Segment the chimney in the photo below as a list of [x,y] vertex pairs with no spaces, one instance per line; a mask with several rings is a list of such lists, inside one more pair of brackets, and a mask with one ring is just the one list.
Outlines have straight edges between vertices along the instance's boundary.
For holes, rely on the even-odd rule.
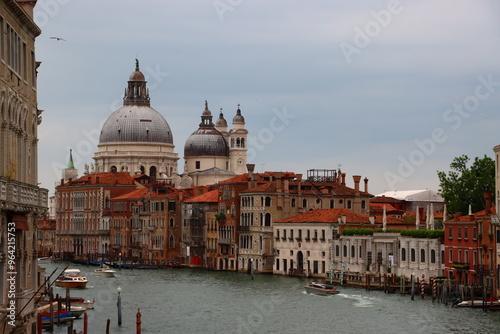
[[61,181],[60,185],[63,185],[64,183],[64,179],[61,179]]
[[366,176],[364,179],[364,192],[367,193],[368,193],[368,182],[369,180]]
[[96,176],[95,179],[95,183],[98,184],[99,184],[100,177],[98,176]]
[[353,177],[354,183],[354,187],[356,194],[359,194],[359,189],[361,177],[362,176],[356,175],[351,176]]
[[374,216],[370,216],[369,219],[370,224],[373,224],[371,225],[375,224],[375,217]]
[[281,172],[278,172],[274,173],[276,181],[276,189],[278,193],[281,193],[283,189],[282,188],[282,174]]
[[254,174],[255,164],[247,164],[246,166],[247,168],[249,181],[248,184],[248,189],[254,188],[255,186]]
[[492,192],[490,191],[484,191],[485,207],[485,214],[487,215],[491,214],[491,202]]
[[346,173],[342,173],[341,176],[341,185],[345,186],[346,185],[345,181]]
[[296,174],[296,176],[298,183],[298,194],[301,195],[301,191],[302,179],[302,174]]

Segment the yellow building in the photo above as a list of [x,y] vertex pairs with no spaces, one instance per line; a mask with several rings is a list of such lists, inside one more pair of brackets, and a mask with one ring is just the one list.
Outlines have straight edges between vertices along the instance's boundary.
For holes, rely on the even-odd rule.
[[35,39],[41,32],[33,19],[33,8],[37,1],[23,1],[5,0],[0,3],[0,330],[3,334],[10,333],[36,333],[36,312],[32,298],[38,288],[37,275],[37,218],[47,210],[47,190],[38,188],[37,165],[37,128],[41,121],[40,112],[37,107],[36,69],[38,65],[35,59]]

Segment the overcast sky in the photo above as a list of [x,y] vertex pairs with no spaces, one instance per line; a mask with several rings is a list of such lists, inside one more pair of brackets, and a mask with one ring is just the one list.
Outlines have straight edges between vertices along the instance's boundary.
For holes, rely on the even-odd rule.
[[135,68],[135,58],[139,58],[141,70],[147,77],[152,106],[164,116],[173,131],[175,150],[182,159],[185,140],[198,126],[205,99],[216,118],[221,107],[229,123],[240,103],[249,133],[249,162],[256,164],[256,170],[289,171],[306,174],[308,169],[340,169],[348,175],[348,185],[352,186],[352,174],[369,178],[369,190],[373,195],[390,190],[439,189],[437,170],[448,171],[452,158],[465,154],[471,157],[493,156],[492,147],[500,143],[500,62],[500,26],[498,1],[443,0],[383,1],[274,1],[254,0],[112,1],[38,0],[34,18],[43,31],[36,41],[37,59],[42,62],[38,72],[38,108],[44,110],[42,123],[39,128],[39,182],[52,193],[72,148],[76,166],[82,173],[84,164],[92,162],[102,124],[112,112],[120,107],[128,78]]

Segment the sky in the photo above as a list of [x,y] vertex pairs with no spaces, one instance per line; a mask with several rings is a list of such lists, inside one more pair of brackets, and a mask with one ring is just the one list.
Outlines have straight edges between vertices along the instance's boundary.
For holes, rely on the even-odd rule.
[[36,41],[36,57],[41,64],[38,70],[38,103],[44,119],[39,127],[39,182],[52,193],[72,148],[75,165],[82,174],[85,163],[92,164],[102,124],[120,105],[137,57],[150,89],[151,106],[163,115],[172,129],[176,152],[182,160],[185,141],[198,127],[206,99],[215,120],[221,107],[229,124],[239,104],[248,130],[249,163],[254,163],[257,171],[290,171],[306,175],[309,169],[340,169],[347,174],[347,185],[353,187],[352,174],[369,178],[369,192],[375,195],[390,190],[439,189],[438,170],[447,172],[453,159],[464,154],[470,157],[494,157],[492,148],[500,143],[500,71],[498,59],[500,52],[500,4],[496,1],[443,0],[341,1],[256,0],[108,1],[38,0],[35,10],[35,21],[43,31]]

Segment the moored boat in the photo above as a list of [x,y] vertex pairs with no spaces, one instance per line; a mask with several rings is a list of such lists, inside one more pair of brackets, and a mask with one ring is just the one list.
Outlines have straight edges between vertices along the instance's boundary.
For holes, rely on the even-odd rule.
[[85,288],[88,282],[87,278],[83,275],[82,276],[79,269],[66,269],[56,280],[55,282],[56,286],[74,288]]
[[456,304],[456,306],[461,307],[474,307],[479,308],[479,307],[500,309],[500,300],[495,298],[489,298],[485,299],[481,299],[462,301]]
[[329,284],[319,283],[313,281],[305,285],[305,291],[310,294],[325,295],[325,296],[338,294],[339,292],[334,286]]

